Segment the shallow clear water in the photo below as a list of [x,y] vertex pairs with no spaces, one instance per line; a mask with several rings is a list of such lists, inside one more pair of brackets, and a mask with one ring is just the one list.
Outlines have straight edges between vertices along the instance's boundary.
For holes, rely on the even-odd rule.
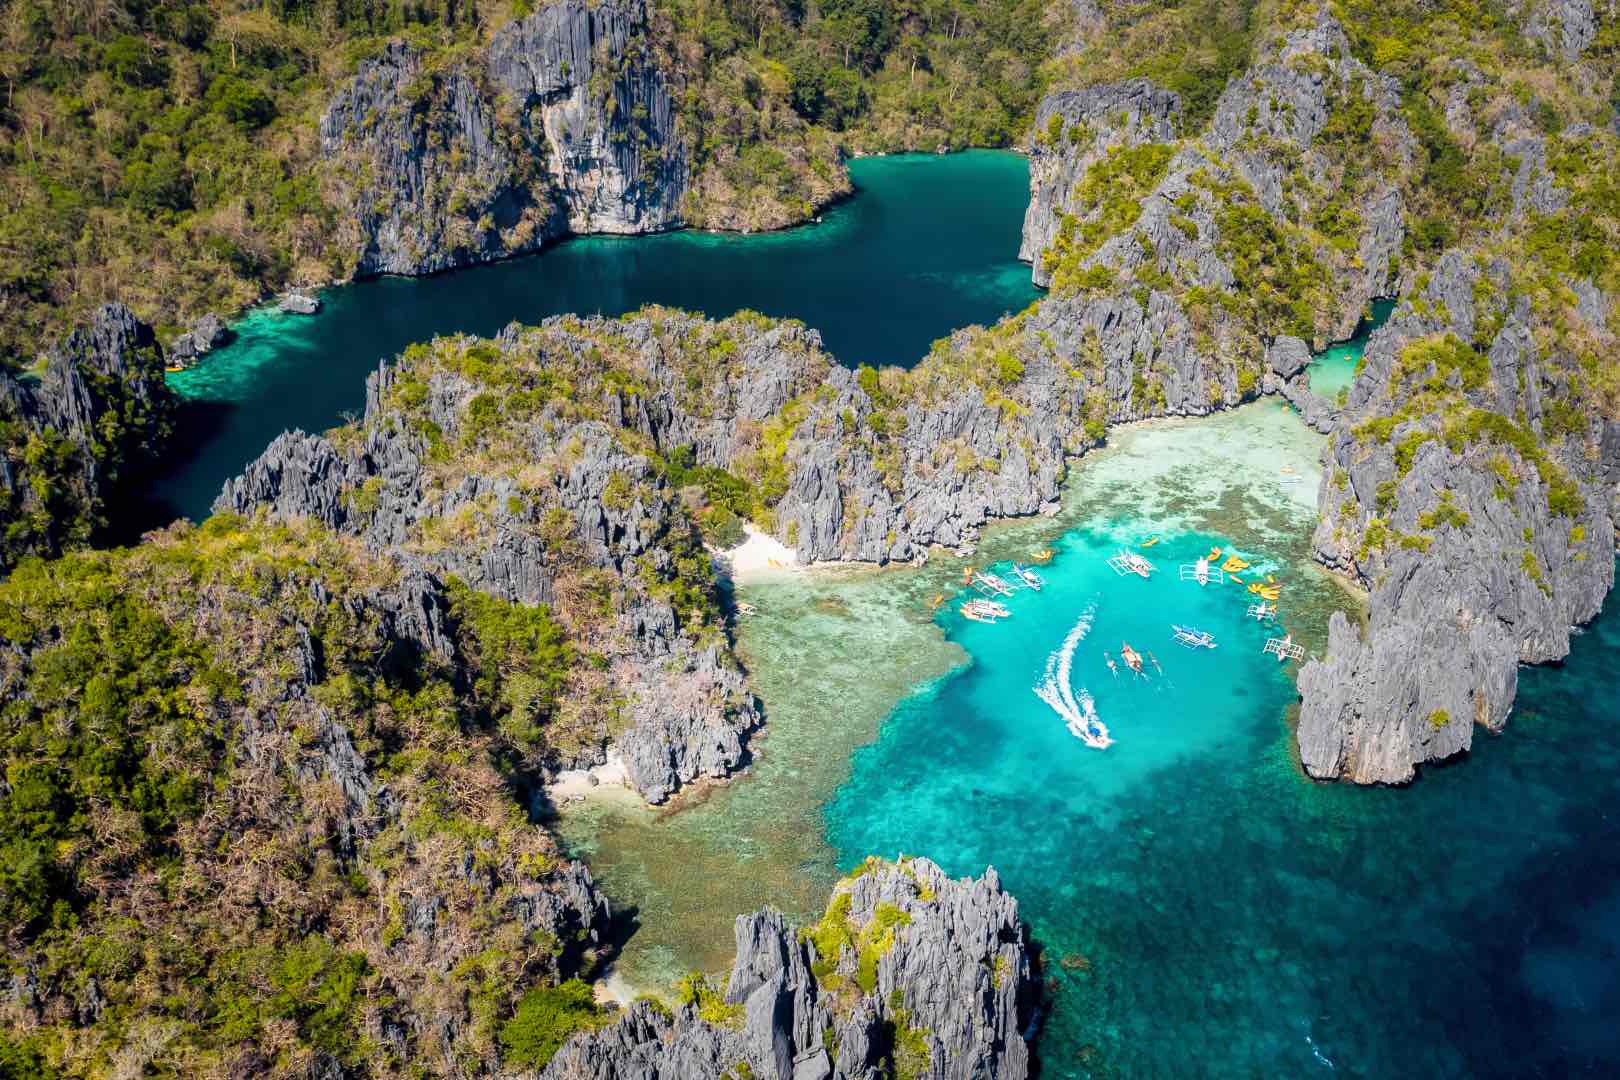
[[650,237],[579,237],[530,257],[429,278],[385,278],[327,291],[323,312],[313,319],[257,310],[234,327],[239,339],[191,370],[170,376],[171,385],[190,402],[168,470],[136,505],[118,515],[134,533],[181,515],[201,519],[222,486],[284,429],[324,430],[363,406],[365,377],[383,359],[418,341],[453,331],[491,334],[513,320],[532,322],[560,313],[617,315],[654,302],[724,317],[744,307],[807,322],[842,362],[913,363],[927,353],[932,341],[970,323],[988,323],[1036,298],[1028,268],[1014,259],[1028,193],[1027,162],[1019,155],[991,150],[946,155],[909,155],[855,160],[849,165],[858,195],[825,213],[820,224],[750,237],[683,232]]
[[1351,339],[1335,343],[1314,356],[1308,371],[1310,385],[1313,391],[1331,400],[1348,391],[1354,380],[1357,366],[1362,356],[1371,333],[1385,323],[1397,304],[1394,299],[1378,299],[1371,304],[1371,319],[1362,319]]

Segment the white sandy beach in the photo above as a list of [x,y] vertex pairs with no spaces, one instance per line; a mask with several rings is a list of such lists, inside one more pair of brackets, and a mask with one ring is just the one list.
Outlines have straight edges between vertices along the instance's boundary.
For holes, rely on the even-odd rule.
[[800,565],[796,551],[751,525],[744,525],[747,538],[740,546],[717,554],[716,558],[735,583],[741,584],[778,574],[783,571],[797,569]]
[[628,788],[626,768],[621,758],[610,751],[606,763],[587,770],[567,770],[558,773],[545,787],[548,796],[554,804],[560,804],[570,799],[587,795],[601,788],[617,787]]

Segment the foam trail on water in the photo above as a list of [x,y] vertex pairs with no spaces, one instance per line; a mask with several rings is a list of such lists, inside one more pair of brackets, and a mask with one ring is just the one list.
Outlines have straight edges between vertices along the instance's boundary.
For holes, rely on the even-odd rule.
[[[1094,621],[1096,607],[1094,603],[1085,609],[1058,649],[1048,655],[1041,683],[1033,691],[1062,718],[1071,732],[1093,746],[1106,746],[1109,740],[1098,718],[1091,695],[1082,688],[1078,698],[1071,684],[1072,660],[1078,646],[1088,634]],[[1103,729],[1099,738],[1093,728]]]

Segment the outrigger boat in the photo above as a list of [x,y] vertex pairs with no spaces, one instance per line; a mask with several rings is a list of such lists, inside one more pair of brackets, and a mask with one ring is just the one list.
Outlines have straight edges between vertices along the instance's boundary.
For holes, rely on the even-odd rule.
[[1122,658],[1128,667],[1136,674],[1143,677],[1142,664],[1142,657],[1126,643],[1122,642],[1121,651]]
[[1202,586],[1207,585],[1213,579],[1216,584],[1221,584],[1224,580],[1224,576],[1221,570],[1212,567],[1208,558],[1201,558],[1194,564],[1180,566],[1179,576],[1181,580],[1193,580]]
[[1263,653],[1276,655],[1280,663],[1299,659],[1304,656],[1304,648],[1298,644],[1292,642],[1291,633],[1280,639],[1269,639],[1263,648]]
[[1194,628],[1177,625],[1172,626],[1174,639],[1179,643],[1188,648],[1205,648],[1214,649],[1216,644],[1212,634],[1206,631],[1201,631]]
[[1123,549],[1106,561],[1119,575],[1135,574],[1147,579],[1157,569],[1154,565],[1141,555]]
[[1039,591],[1044,584],[1044,580],[1032,569],[1012,563],[1012,574],[1030,588]]
[[986,571],[977,573],[973,576],[973,581],[976,587],[981,587],[981,591],[1009,596],[1013,593],[1012,587],[996,574]]
[[1275,618],[1277,611],[1277,605],[1263,602],[1249,605],[1246,609],[1246,616],[1251,617],[1259,621],[1267,621]]
[[1002,618],[1010,617],[1011,611],[1003,605],[996,602],[984,599],[975,599],[963,604],[960,610],[964,617],[977,621],[993,624]]

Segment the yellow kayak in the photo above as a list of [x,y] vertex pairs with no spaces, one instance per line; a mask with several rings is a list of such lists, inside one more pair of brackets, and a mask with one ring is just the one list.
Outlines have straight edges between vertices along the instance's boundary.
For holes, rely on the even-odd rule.
[[1206,557],[1209,562],[1213,564],[1219,560],[1223,552],[1221,547],[1217,546],[1212,548]]
[[1155,536],[1145,542],[1140,546],[1144,549],[1152,547],[1159,542],[1159,537]]
[[1221,567],[1222,571],[1230,574],[1247,568],[1252,564],[1241,559],[1234,554],[1228,557]]
[[1280,597],[1280,586],[1271,585],[1263,587],[1258,590],[1258,595],[1263,599],[1269,601],[1277,601]]

